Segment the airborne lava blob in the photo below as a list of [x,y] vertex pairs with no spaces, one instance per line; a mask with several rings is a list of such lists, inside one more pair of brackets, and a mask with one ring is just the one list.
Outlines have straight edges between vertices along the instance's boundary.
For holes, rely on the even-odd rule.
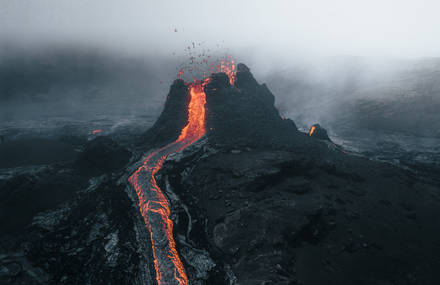
[[[189,89],[190,97],[190,101],[188,107],[188,123],[182,130],[177,140],[161,148],[150,153],[146,158],[143,163],[129,179],[129,181],[134,187],[139,198],[139,204],[140,210],[147,228],[150,233],[156,274],[156,279],[159,285],[164,284],[188,284],[188,278],[175,246],[173,234],[173,223],[170,217],[170,207],[167,199],[163,192],[157,184],[155,175],[161,168],[168,155],[181,151],[201,138],[205,133],[205,112],[206,96],[204,91],[204,87],[209,81],[209,77],[201,81],[194,80],[194,82],[187,84]],[[220,71],[224,72],[229,76],[231,84],[234,82],[235,74],[235,67],[233,62],[228,64],[222,63]],[[179,71],[179,76],[183,75]]]

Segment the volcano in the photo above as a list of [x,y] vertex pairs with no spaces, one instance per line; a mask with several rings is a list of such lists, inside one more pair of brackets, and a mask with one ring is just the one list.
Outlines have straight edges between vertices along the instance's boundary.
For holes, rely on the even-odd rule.
[[332,134],[316,123],[308,132],[301,132],[292,120],[283,118],[274,106],[275,98],[267,86],[258,82],[245,64],[225,64],[208,77],[189,81],[177,79],[172,83],[162,112],[152,127],[131,138],[130,143],[118,143],[103,130],[82,145],[75,160],[8,172],[1,180],[0,219],[2,226],[0,265],[0,281],[9,284],[284,284],[439,284],[440,231],[435,219],[440,213],[440,182],[437,176],[411,169],[406,169],[348,152],[330,140]]
[[[303,136],[298,131],[293,121],[289,119],[282,119],[274,105],[275,99],[265,84],[259,85],[250,72],[249,68],[243,64],[238,64],[234,74],[220,73],[215,73],[204,82],[203,91],[206,97],[206,135],[210,142],[222,145],[283,146],[287,146],[299,142],[298,136]],[[154,126],[143,135],[142,145],[149,147],[156,147],[177,139],[181,130],[188,122],[188,110],[190,99],[189,89],[183,80],[177,79],[172,85],[163,111]]]
[[[274,106],[274,97],[265,85],[259,85],[244,64],[238,64],[236,74],[234,65],[228,72],[215,74],[203,81],[186,84],[181,80],[176,80],[172,86],[163,112],[154,126],[144,136],[147,141],[154,145],[160,142],[164,143],[177,138],[176,140],[149,154],[142,164],[129,180],[135,189],[139,199],[139,206],[150,234],[153,251],[157,283],[162,284],[188,284],[188,280],[177,252],[173,235],[173,223],[170,217],[170,210],[168,201],[162,190],[157,184],[155,176],[169,155],[180,152],[197,141],[206,134],[209,140],[215,144],[241,146],[239,145],[256,146],[292,144],[298,132],[292,120],[282,120]],[[157,245],[160,239],[166,239],[165,244]],[[171,114],[177,114],[181,121],[176,120]],[[237,132],[241,132],[240,136],[235,136]]]
[[[379,282],[405,282],[421,274],[414,271],[414,262],[403,249],[410,246],[412,256],[432,256],[423,262],[426,266],[433,266],[437,261],[430,250],[434,249],[434,236],[440,235],[432,226],[424,223],[435,209],[426,210],[423,206],[432,194],[438,196],[436,182],[419,179],[412,173],[347,153],[330,141],[326,130],[316,123],[307,134],[299,131],[292,120],[282,118],[274,106],[275,98],[265,84],[259,84],[245,64],[238,64],[235,73],[216,73],[194,85],[179,79],[172,84],[164,109],[154,126],[143,135],[138,145],[140,149],[156,149],[143,161],[145,166],[155,155],[153,166],[149,166],[150,184],[146,188],[160,189],[160,208],[163,213],[158,228],[164,229],[167,242],[162,242],[162,259],[155,254],[155,264],[169,264],[162,270],[156,265],[156,277],[159,284],[186,284],[190,281],[209,284],[375,284]],[[413,239],[420,234],[430,240],[425,246],[416,246]],[[145,218],[143,205],[151,198],[143,195],[134,184],[140,199],[141,211]],[[187,137],[186,131],[196,124],[196,135]],[[195,116],[193,102],[198,95],[200,102]],[[155,239],[161,239],[150,232],[154,253]],[[407,260],[404,265],[394,263],[395,258]],[[431,281],[434,275],[419,277]],[[410,234],[406,239],[398,235],[405,233]],[[401,275],[409,270],[415,275]]]
[[[406,231],[411,236],[422,234],[433,243],[432,235],[439,236],[432,226],[420,227],[422,220],[434,211],[423,209],[422,202],[435,192],[435,183],[426,181],[419,185],[414,175],[393,167],[348,154],[330,141],[326,130],[316,123],[308,133],[300,132],[293,121],[281,117],[274,105],[275,98],[266,85],[257,82],[246,65],[238,63],[233,81],[227,73],[216,73],[202,83],[205,100],[204,132],[176,158],[170,157],[161,166],[159,184],[178,197],[173,207],[176,224],[174,235],[179,237],[176,251],[182,252],[183,266],[190,280],[212,284],[223,284],[218,280],[228,279],[230,283],[249,284],[358,284],[359,280],[371,280],[364,284],[376,284],[382,280],[407,280],[399,272],[414,270],[412,261],[407,259],[407,265],[396,264],[393,260],[408,255],[400,249],[404,246],[414,245],[412,238],[399,238],[398,244],[396,233]],[[154,126],[143,135],[140,144],[145,148],[157,148],[180,138],[182,130],[191,123],[192,86],[177,79],[171,87],[164,110]],[[432,256],[423,263],[433,265],[435,258],[427,251],[432,245],[413,249],[412,253],[420,257],[422,253]]]

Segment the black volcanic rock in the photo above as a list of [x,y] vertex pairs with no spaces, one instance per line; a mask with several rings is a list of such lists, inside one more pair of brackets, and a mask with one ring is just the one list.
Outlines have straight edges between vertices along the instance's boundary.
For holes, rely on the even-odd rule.
[[81,173],[91,176],[96,176],[108,172],[119,170],[127,164],[131,156],[130,152],[125,148],[121,146],[110,138],[105,136],[99,136],[86,144],[84,151],[79,156],[75,163],[75,167]]
[[[90,180],[90,185],[78,179],[65,180],[64,184],[57,183],[58,191],[66,191],[70,187],[82,188],[87,191],[78,191],[74,197],[58,197],[58,206],[51,202],[46,202],[47,206],[43,208],[40,205],[37,211],[32,204],[40,204],[46,200],[53,200],[54,189],[44,193],[43,189],[32,193],[22,193],[21,198],[16,194],[16,199],[22,201],[21,205],[15,205],[16,209],[11,211],[12,203],[7,209],[2,203],[1,212],[9,211],[9,223],[20,222],[23,217],[28,217],[27,226],[18,232],[11,233],[9,229],[3,228],[3,217],[0,235],[0,269],[0,284],[149,284],[153,284],[152,263],[152,256],[144,223],[138,216],[138,209],[124,190],[125,185],[119,185],[113,180],[101,176]],[[45,181],[54,176],[52,172],[50,177],[41,178]],[[32,208],[34,215],[28,215]],[[39,183],[37,176],[34,183]]]
[[130,157],[130,152],[107,137],[100,137],[88,143],[76,162],[4,170],[0,176],[0,284],[136,284],[155,284],[151,250],[146,229],[133,198],[136,194],[126,190],[124,168]]
[[[223,276],[233,276],[238,284],[302,284],[306,285],[323,284],[439,284],[440,276],[431,269],[438,266],[440,232],[436,223],[430,217],[440,215],[439,182],[421,178],[414,173],[361,157],[346,155],[336,150],[321,151],[317,156],[313,148],[304,151],[280,149],[273,147],[248,148],[231,150],[217,145],[216,149],[201,148],[182,159],[168,162],[161,174],[161,185],[171,184],[166,189],[173,189],[184,206],[180,209],[176,206],[174,212],[179,217],[175,229],[175,236],[185,236],[185,242],[179,246],[190,243],[197,248],[206,249],[217,265],[216,269],[229,268],[230,272],[224,272]],[[204,284],[227,284],[212,270],[212,278]],[[186,263],[186,270],[191,274],[191,267]]]
[[265,84],[260,85],[254,78],[247,67],[243,64],[238,64],[235,83],[231,87],[228,77],[223,73],[213,74],[209,83],[205,88],[207,104],[207,117],[206,122],[209,141],[214,144],[225,145],[253,145],[257,146],[270,145],[289,145],[300,140],[298,137],[299,133],[293,121],[286,119],[282,119],[274,105],[275,98]]
[[[27,247],[27,259],[36,265],[41,265],[45,273],[49,278],[43,283],[50,284],[99,284],[103,283],[118,284],[150,284],[149,280],[141,280],[146,277],[141,275],[149,268],[139,268],[144,266],[149,267],[142,260],[144,254],[149,255],[149,248],[143,253],[136,253],[145,250],[142,243],[136,235],[136,217],[132,211],[136,211],[122,186],[117,185],[111,181],[103,181],[94,187],[90,187],[88,192],[82,193],[71,203],[54,211],[41,213],[35,218],[29,230],[28,238],[32,241]],[[22,275],[29,274],[23,271]]]
[[53,208],[75,196],[76,192],[87,185],[87,180],[83,177],[76,175],[70,171],[62,171],[63,167],[58,165],[51,167],[41,167],[42,170],[31,174],[23,174],[15,176],[7,180],[0,184],[0,222],[3,234],[14,234],[23,230],[28,224],[36,213]]
[[165,103],[164,109],[154,125],[147,131],[143,134],[139,142],[143,146],[155,147],[162,146],[177,139],[181,131],[188,121],[187,114],[188,105],[190,100],[190,97],[188,89],[183,80],[177,78],[170,87],[170,90]]
[[315,124],[311,127],[315,129],[314,130],[312,134],[310,134],[311,137],[323,140],[331,141],[330,140],[329,136],[328,138],[327,130],[320,126],[320,124]]

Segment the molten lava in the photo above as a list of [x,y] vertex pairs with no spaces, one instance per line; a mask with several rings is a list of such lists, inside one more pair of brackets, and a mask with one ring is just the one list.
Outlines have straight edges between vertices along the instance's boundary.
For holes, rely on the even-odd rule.
[[188,124],[182,129],[181,133],[176,142],[180,142],[187,141],[191,144],[199,139],[205,132],[205,112],[206,96],[203,89],[209,80],[206,79],[202,82],[196,82],[190,85],[189,91],[191,100],[188,106]]
[[309,132],[309,136],[311,136],[314,132],[316,128],[315,126],[312,126]]
[[233,85],[235,81],[235,73],[236,73],[234,61],[231,56],[230,59],[231,60],[221,60],[220,65],[220,70],[218,71],[226,73],[228,75],[230,82],[231,85]]
[[92,134],[96,135],[97,134],[101,133],[102,131],[102,129],[96,129],[92,131]]
[[[187,84],[189,88],[190,100],[188,107],[188,123],[182,130],[177,140],[161,148],[150,153],[145,159],[142,164],[132,176],[130,176],[129,181],[134,187],[139,198],[139,207],[145,223],[150,234],[157,280],[158,284],[188,284],[188,278],[186,274],[182,263],[177,252],[173,235],[173,223],[170,217],[170,207],[166,197],[156,182],[155,175],[161,168],[168,155],[181,151],[201,138],[205,133],[205,112],[206,96],[204,90],[205,85],[209,82],[209,78],[206,78],[202,81],[194,81],[193,83]],[[227,67],[232,68],[230,73],[228,73],[231,83],[234,83],[235,73],[235,67],[233,63]]]

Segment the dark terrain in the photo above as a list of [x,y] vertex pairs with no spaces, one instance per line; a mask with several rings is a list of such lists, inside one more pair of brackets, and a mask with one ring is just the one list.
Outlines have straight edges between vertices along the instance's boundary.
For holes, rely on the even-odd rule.
[[[440,181],[435,168],[421,169],[417,163],[406,168],[375,160],[345,150],[331,141],[299,131],[292,120],[282,118],[274,106],[275,98],[266,86],[258,84],[246,66],[239,64],[235,84],[231,86],[225,73],[214,74],[205,91],[207,98],[207,132],[205,137],[181,153],[170,156],[156,179],[166,192],[171,204],[178,250],[192,284],[440,284],[440,276],[436,270],[440,265],[440,231],[436,219],[440,214]],[[154,126],[141,135],[130,132],[116,132],[94,136],[63,137],[42,142],[42,149],[22,160],[17,144],[2,144],[0,150],[3,168],[0,180],[0,282],[10,284],[156,284],[150,244],[138,207],[137,197],[127,180],[147,152],[176,139],[185,123],[188,91],[182,81],[176,80],[171,87],[164,110]],[[48,148],[52,151],[50,156],[41,155]]]
[[[207,136],[207,145],[167,164],[162,177],[169,177],[170,185],[188,208],[193,221],[191,233],[184,226],[181,234],[198,246],[208,250],[216,263],[231,269],[239,284],[433,284],[440,281],[434,269],[439,266],[439,229],[432,219],[439,214],[439,176],[426,177],[382,163],[342,152],[329,141],[317,139],[296,131],[293,123],[275,116],[277,111],[270,109],[272,96],[265,86],[258,85],[245,67],[239,65],[235,87],[231,87],[221,76],[215,76],[206,89],[208,108],[214,114],[207,119],[208,129],[214,128]],[[224,104],[209,105],[212,99],[230,101]],[[246,136],[236,136],[237,130],[225,127],[234,125]],[[264,112],[266,120],[258,118]],[[252,113],[247,108],[260,111]]]

